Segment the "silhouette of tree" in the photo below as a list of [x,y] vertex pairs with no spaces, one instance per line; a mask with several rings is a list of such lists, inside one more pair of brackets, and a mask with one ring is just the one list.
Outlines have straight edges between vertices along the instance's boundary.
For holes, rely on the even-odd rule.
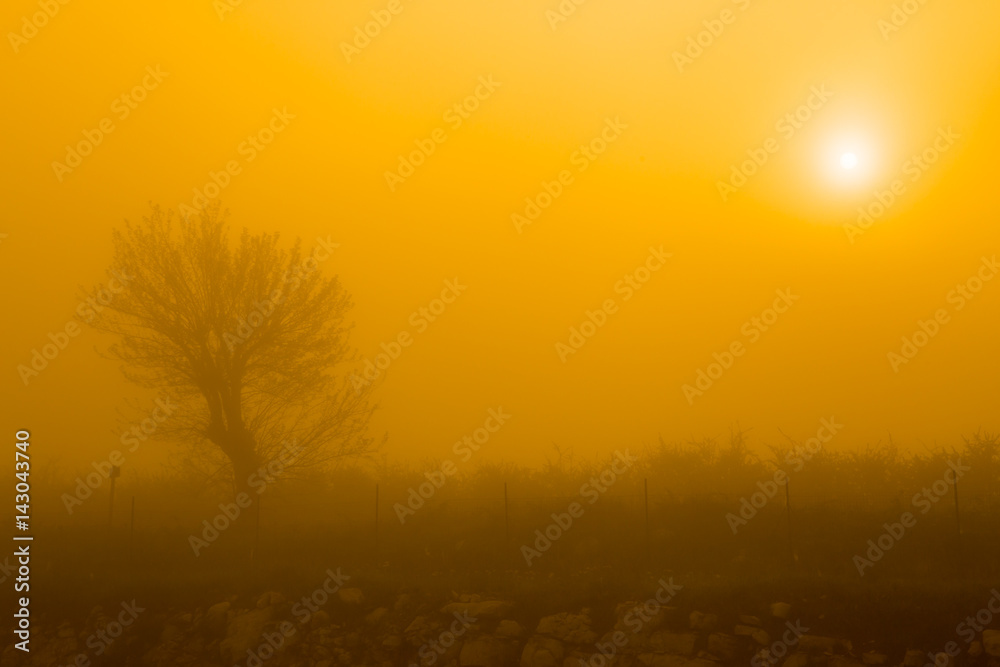
[[161,389],[178,405],[162,433],[191,443],[207,461],[221,452],[231,472],[236,493],[246,490],[261,467],[282,459],[282,469],[320,464],[333,458],[364,454],[374,447],[366,432],[373,409],[367,391],[356,391],[335,368],[356,358],[348,343],[349,326],[344,320],[353,303],[337,278],[323,278],[318,264],[329,257],[335,244],[323,239],[305,255],[298,240],[290,250],[279,247],[279,234],[252,234],[246,230],[231,244],[227,216],[218,205],[201,212],[200,219],[183,222],[171,212],[156,206],[142,224],[128,224],[113,233],[114,256],[109,270],[130,276],[129,287],[98,312],[89,324],[119,338],[108,350],[128,379],[144,387]]

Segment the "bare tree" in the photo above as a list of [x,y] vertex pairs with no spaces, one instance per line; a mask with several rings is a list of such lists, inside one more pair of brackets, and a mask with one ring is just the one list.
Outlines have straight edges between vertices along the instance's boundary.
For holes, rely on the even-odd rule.
[[128,276],[129,286],[91,319],[91,326],[119,337],[108,352],[121,363],[126,378],[142,386],[164,390],[179,407],[164,434],[190,442],[208,459],[221,452],[230,466],[236,493],[246,489],[252,474],[288,448],[283,460],[294,459],[294,466],[315,465],[334,458],[369,453],[374,443],[365,435],[373,409],[367,392],[352,389],[345,374],[334,374],[338,366],[354,360],[345,319],[353,303],[336,277],[324,279],[318,267],[336,245],[323,240],[305,256],[298,240],[291,249],[281,249],[278,234],[252,234],[246,230],[231,244],[226,212],[218,206],[205,210],[197,221],[183,222],[172,213],[156,206],[142,224],[127,224],[113,233],[114,255],[109,271]]

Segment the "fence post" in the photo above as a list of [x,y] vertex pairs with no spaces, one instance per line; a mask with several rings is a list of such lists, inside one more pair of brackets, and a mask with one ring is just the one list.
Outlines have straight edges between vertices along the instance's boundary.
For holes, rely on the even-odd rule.
[[960,572],[964,570],[964,557],[962,537],[961,518],[960,511],[958,487],[958,479],[956,478],[953,485],[954,495],[955,516],[957,537],[957,545],[959,568]]
[[651,556],[650,549],[649,517],[648,488],[648,479],[644,477],[644,531],[645,551],[647,562],[649,561]]
[[507,483],[504,481],[504,511],[505,533],[505,551],[509,544],[510,540],[509,535],[509,513],[508,496]]
[[129,562],[130,566],[134,566],[134,528],[135,506],[135,496],[133,495],[131,499],[130,524],[129,537]]
[[790,489],[789,480],[786,475],[785,484],[786,507],[787,527],[787,536],[790,564],[794,567],[795,565],[795,555],[793,539],[792,516],[790,502]]
[[113,520],[114,504],[116,485],[116,480],[120,475],[120,470],[119,466],[112,466],[110,473],[110,487],[109,506],[108,523],[109,531],[113,526]]
[[255,534],[254,537],[254,544],[251,557],[251,565],[255,566],[259,559],[259,542],[260,530],[261,508],[261,498],[259,494],[256,500]]

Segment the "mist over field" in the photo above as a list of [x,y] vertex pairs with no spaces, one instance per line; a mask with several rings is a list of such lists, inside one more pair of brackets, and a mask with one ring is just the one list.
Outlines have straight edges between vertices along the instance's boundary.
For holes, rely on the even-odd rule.
[[183,0],[165,6],[60,0],[10,0],[2,8],[5,158],[0,164],[0,268],[6,281],[0,392],[7,446],[0,558],[0,665],[254,667],[1000,667],[1000,420],[998,164],[1000,149],[1000,5],[982,0],[956,4],[910,0],[826,4],[755,0],[672,3],[548,0],[508,2]]

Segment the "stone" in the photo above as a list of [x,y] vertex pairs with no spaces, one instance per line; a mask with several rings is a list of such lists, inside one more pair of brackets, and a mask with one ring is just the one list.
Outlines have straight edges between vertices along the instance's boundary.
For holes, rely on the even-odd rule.
[[374,626],[380,625],[388,616],[389,610],[384,607],[379,607],[374,610],[365,616],[364,620],[368,624]]
[[772,616],[783,620],[787,620],[791,610],[791,605],[784,602],[775,602],[770,605],[770,612]]
[[807,651],[826,653],[833,653],[838,643],[836,639],[828,637],[816,635],[808,635],[802,635],[799,639],[799,646],[802,650]]
[[694,654],[697,638],[697,634],[691,633],[654,632],[649,639],[649,645],[652,650],[658,652],[663,652],[672,654],[689,656]]
[[984,629],[982,636],[982,641],[985,652],[992,657],[1000,657],[1000,631],[993,629]]
[[552,638],[540,636],[533,636],[526,643],[522,652],[520,663],[520,667],[562,667],[565,651],[561,642]]
[[260,609],[255,609],[236,616],[230,621],[226,630],[226,636],[219,646],[220,654],[224,662],[231,664],[244,658],[250,648],[256,649],[263,640],[261,636],[265,626],[271,619],[273,615],[271,607]]
[[500,621],[494,633],[497,637],[513,639],[517,639],[523,636],[524,630],[520,624],[512,620],[507,619]]
[[689,617],[691,629],[697,630],[705,632],[710,632],[715,629],[718,619],[717,615],[709,613],[705,613],[697,611],[692,611]]
[[264,608],[273,605],[280,604],[286,600],[283,595],[277,592],[269,591],[261,595],[258,599],[256,604],[257,608]]
[[500,640],[490,635],[483,635],[465,642],[461,649],[459,657],[459,664],[464,667],[503,667],[505,660],[506,645]]
[[352,604],[359,605],[363,603],[364,599],[364,595],[360,588],[341,588],[338,592],[338,596],[341,601],[347,604]]
[[231,606],[229,601],[218,603],[210,607],[207,611],[204,618],[204,627],[210,635],[217,636],[221,636],[225,631],[228,621],[228,616]]
[[739,641],[736,637],[722,633],[709,634],[707,648],[710,654],[727,661],[734,660],[739,649]]
[[549,616],[541,619],[536,629],[536,633],[550,636],[570,644],[593,644],[597,639],[597,633],[591,630],[589,617],[584,614],[573,614],[565,612]]
[[873,651],[867,651],[862,656],[862,662],[866,665],[878,666],[887,664],[888,656],[884,653]]

